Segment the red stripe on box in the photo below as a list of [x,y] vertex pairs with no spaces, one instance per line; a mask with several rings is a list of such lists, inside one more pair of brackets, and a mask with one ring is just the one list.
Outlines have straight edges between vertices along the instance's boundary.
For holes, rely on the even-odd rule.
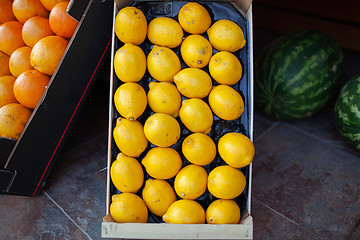
[[46,173],[50,164],[52,161],[58,148],[64,137],[74,116],[77,111],[79,106],[83,99],[86,92],[87,92],[88,88],[94,77],[106,53],[108,48],[109,48],[111,42],[111,38],[107,45],[91,77],[81,97],[71,117],[61,137],[51,157],[49,161],[35,190],[33,194],[33,196],[35,195]]

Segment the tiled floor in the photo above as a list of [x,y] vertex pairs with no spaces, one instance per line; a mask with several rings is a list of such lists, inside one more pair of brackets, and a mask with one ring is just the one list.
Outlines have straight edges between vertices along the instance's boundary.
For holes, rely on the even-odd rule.
[[[254,135],[256,154],[253,164],[252,213],[254,220],[254,239],[260,240],[273,239],[331,239],[360,240],[360,152],[350,147],[339,135],[334,124],[332,104],[310,118],[290,122],[278,121],[268,117],[256,110],[254,122]],[[0,239],[100,239],[102,218],[105,214],[107,130],[108,106],[108,86],[106,74],[98,78],[92,91],[52,171],[42,194],[37,197],[27,197],[0,195]],[[346,69],[342,80],[348,79],[359,71],[360,61],[360,53],[346,51]],[[265,44],[275,38],[276,34],[258,30],[255,33],[255,54]],[[107,72],[108,65],[104,65],[103,72]]]

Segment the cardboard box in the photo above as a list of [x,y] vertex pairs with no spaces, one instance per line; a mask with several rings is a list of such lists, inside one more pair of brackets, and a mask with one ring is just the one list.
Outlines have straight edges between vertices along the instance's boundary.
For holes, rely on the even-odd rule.
[[[109,105],[108,159],[107,180],[107,190],[106,215],[103,220],[102,225],[102,237],[107,238],[146,239],[253,239],[253,223],[251,213],[251,178],[252,164],[241,170],[246,171],[247,185],[244,196],[245,205],[243,206],[241,219],[239,224],[225,224],[221,225],[203,224],[179,224],[153,223],[151,219],[149,223],[115,223],[109,212],[109,208],[111,201],[111,196],[118,192],[113,185],[110,178],[110,167],[116,156],[118,151],[113,139],[112,134],[115,121],[119,115],[114,108],[113,95],[116,89],[119,85],[119,80],[115,75],[113,70],[111,70],[111,75]],[[241,116],[245,118],[239,121],[239,125],[245,125],[244,130],[249,138],[253,141],[253,63],[252,18],[252,5],[250,0],[245,1],[240,0],[236,1],[201,1],[199,3],[209,6],[214,3],[218,4],[231,5],[239,16],[245,19],[246,43],[244,51],[240,50],[241,57],[247,60],[243,63],[244,73],[239,89],[247,89],[242,94],[246,101],[245,106],[246,112]],[[173,14],[171,9],[178,9],[180,4],[187,3],[183,1],[135,1],[131,4],[138,3],[161,4],[153,8],[159,15],[166,16]],[[113,59],[116,51],[120,44],[113,30],[112,53],[112,65],[111,69],[113,69]],[[128,5],[131,1],[119,1],[115,2],[114,13],[114,21],[119,9]]]
[[33,196],[39,194],[46,181],[57,155],[60,151],[71,128],[94,82],[105,57],[110,51],[112,24],[113,0],[95,0],[85,1],[73,0],[69,12],[76,11],[75,19],[80,19],[78,27],[68,45],[59,65],[41,99],[20,137],[17,141],[0,137],[0,193]]

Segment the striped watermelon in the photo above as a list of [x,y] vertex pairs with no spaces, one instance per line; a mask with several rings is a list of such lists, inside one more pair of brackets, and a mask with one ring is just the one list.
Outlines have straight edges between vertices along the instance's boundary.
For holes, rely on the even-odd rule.
[[337,43],[330,37],[322,33],[310,30],[304,30],[283,36],[268,46],[259,57],[255,67],[255,104],[267,114],[283,120],[299,119],[310,116],[324,106],[333,95],[336,86],[343,69],[343,54],[341,49]]
[[360,74],[346,83],[341,90],[341,91],[335,105],[335,118],[337,127],[341,135],[347,140],[355,147],[360,150]]

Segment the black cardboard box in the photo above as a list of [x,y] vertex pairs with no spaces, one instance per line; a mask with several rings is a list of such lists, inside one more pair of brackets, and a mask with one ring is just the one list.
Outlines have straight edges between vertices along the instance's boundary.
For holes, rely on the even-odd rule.
[[52,77],[49,84],[20,137],[17,141],[5,138],[0,138],[0,193],[7,194],[34,196],[39,194],[44,185],[56,158],[61,149],[70,130],[83,104],[91,89],[102,64],[110,52],[112,27],[113,0],[72,0],[67,10],[73,18],[79,20],[79,24],[68,46],[56,71]]

